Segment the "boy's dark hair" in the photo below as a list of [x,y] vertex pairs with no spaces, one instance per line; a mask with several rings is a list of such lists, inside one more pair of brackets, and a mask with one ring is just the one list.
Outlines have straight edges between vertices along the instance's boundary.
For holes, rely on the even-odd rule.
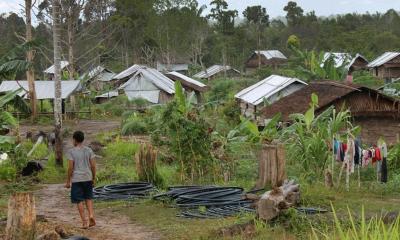
[[84,141],[84,133],[81,131],[75,131],[73,134],[73,138],[76,142],[81,143]]

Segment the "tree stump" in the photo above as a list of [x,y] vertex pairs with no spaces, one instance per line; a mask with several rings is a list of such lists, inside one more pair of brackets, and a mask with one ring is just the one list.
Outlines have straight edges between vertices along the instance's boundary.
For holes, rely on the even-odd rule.
[[299,184],[297,184],[293,181],[285,181],[282,186],[274,189],[263,194],[257,204],[257,214],[259,218],[264,221],[268,221],[273,219],[279,215],[282,211],[296,205],[300,202],[300,189]]
[[277,187],[281,186],[286,178],[286,173],[285,169],[286,165],[284,144],[270,145],[264,144],[260,153],[258,157],[259,159],[259,169],[258,180],[256,184],[256,188],[264,188],[267,186]]
[[10,198],[8,204],[8,213],[6,231],[6,240],[22,240],[20,239],[28,240],[32,240],[35,238],[36,228],[36,215],[35,202],[34,197],[32,193],[14,193]]

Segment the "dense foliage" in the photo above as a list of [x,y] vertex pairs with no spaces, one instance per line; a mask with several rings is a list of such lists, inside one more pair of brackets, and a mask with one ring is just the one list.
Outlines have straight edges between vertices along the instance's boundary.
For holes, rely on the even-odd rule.
[[[117,72],[134,63],[143,63],[155,66],[156,60],[166,63],[192,62],[192,69],[197,69],[217,63],[228,63],[239,68],[243,68],[243,63],[255,49],[278,49],[291,56],[291,47],[309,50],[360,53],[370,60],[386,51],[395,51],[400,49],[399,13],[392,9],[384,13],[347,14],[332,16],[316,16],[314,12],[305,12],[296,2],[289,2],[284,8],[286,18],[271,19],[268,15],[269,10],[259,6],[249,6],[242,14],[230,9],[227,1],[220,0],[212,2],[208,8],[209,16],[204,13],[205,6],[200,6],[196,0],[177,1],[173,0],[141,0],[137,1],[117,0],[108,0],[104,1],[84,1],[84,6],[76,6],[78,1],[68,1],[72,10],[82,12],[71,16],[65,13],[62,20],[64,40],[70,31],[72,38],[71,43],[63,42],[64,59],[69,60],[71,53],[78,71],[83,71],[98,64],[102,64]],[[38,25],[34,27],[34,38],[38,45],[35,49],[37,54],[34,65],[38,77],[44,77],[42,71],[50,64],[52,56],[51,29],[46,25],[49,20],[49,4],[42,4],[38,7],[34,6],[34,12],[39,11]],[[0,43],[0,56],[7,55],[11,49],[24,41],[17,37],[23,35],[25,30],[24,19],[16,13],[0,15],[0,35],[3,39]],[[68,28],[68,19],[75,23],[72,30]],[[20,53],[20,59],[24,59],[24,53]]]

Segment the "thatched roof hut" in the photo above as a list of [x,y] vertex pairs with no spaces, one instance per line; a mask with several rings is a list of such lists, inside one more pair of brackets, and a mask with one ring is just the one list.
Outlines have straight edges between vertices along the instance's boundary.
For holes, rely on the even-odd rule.
[[374,89],[356,85],[347,85],[337,82],[329,81],[313,82],[296,92],[288,96],[283,98],[262,110],[261,117],[265,119],[272,118],[276,113],[281,113],[284,121],[290,122],[290,115],[294,113],[305,113],[309,108],[310,100],[312,93],[318,94],[319,98],[318,108],[316,110],[317,115],[331,106],[335,106],[336,110],[344,108],[350,110],[355,124],[362,126],[362,137],[365,143],[375,143],[380,136],[384,137],[388,143],[394,144],[399,136],[400,132],[400,102],[393,98],[387,96]]

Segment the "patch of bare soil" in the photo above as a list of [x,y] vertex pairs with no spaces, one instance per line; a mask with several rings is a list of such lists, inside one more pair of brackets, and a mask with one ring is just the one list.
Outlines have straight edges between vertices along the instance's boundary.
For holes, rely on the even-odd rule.
[[95,209],[95,211],[97,226],[94,227],[87,230],[80,229],[81,224],[78,212],[74,205],[70,203],[68,189],[65,189],[62,184],[52,184],[48,185],[44,185],[43,188],[35,193],[36,199],[37,214],[45,217],[50,224],[61,225],[70,232],[75,235],[84,236],[92,240],[146,240],[161,239],[158,233],[144,226],[131,222],[127,216],[117,215],[117,213],[113,213],[111,209]]

